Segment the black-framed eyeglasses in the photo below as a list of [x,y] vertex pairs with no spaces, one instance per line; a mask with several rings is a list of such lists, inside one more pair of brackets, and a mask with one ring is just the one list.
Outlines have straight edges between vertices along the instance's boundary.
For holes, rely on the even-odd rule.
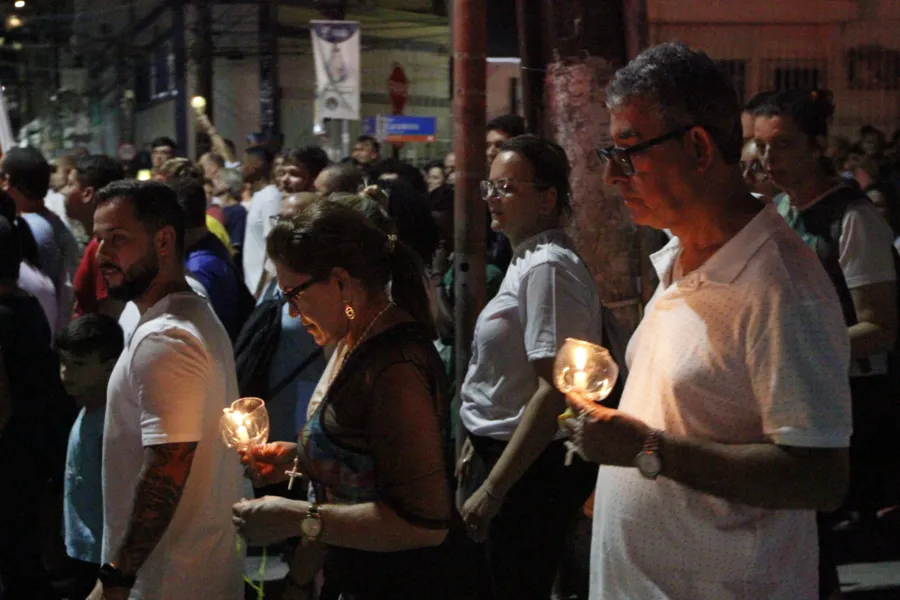
[[611,146],[604,148],[597,148],[596,152],[604,168],[611,164],[615,164],[625,176],[632,176],[636,172],[630,157],[634,155],[645,151],[653,147],[671,140],[682,136],[695,127],[695,125],[690,125],[674,130],[662,135],[626,148],[622,148]]
[[325,281],[328,277],[312,277],[312,278],[288,290],[283,292],[284,299],[289,302],[295,299],[315,284]]
[[511,178],[502,178],[495,180],[484,180],[480,182],[480,190],[482,199],[486,201],[498,194],[502,197],[508,197],[515,193],[516,189],[516,185],[531,185],[540,190],[550,187],[545,183],[537,180],[529,182],[521,182]]

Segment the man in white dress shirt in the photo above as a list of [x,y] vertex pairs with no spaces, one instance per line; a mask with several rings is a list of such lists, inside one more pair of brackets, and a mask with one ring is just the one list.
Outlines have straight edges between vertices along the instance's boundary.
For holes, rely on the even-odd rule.
[[572,397],[570,401],[591,414],[567,423],[583,456],[602,465],[597,480],[591,570],[591,599],[665,599],[818,599],[816,511],[838,507],[848,486],[847,448],[851,431],[848,380],[849,344],[837,295],[817,259],[771,205],[764,206],[748,192],[738,165],[742,143],[740,110],[730,82],[709,57],[679,44],[665,44],[647,50],[618,72],[606,92],[615,147],[600,149],[607,183],[619,185],[635,224],[671,230],[676,237],[652,258],[661,282],[628,348],[629,376],[618,411]]

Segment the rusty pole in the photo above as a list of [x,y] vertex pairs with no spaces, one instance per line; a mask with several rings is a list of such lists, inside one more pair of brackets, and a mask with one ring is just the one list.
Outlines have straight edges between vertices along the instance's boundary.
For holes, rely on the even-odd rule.
[[[453,134],[456,169],[454,215],[455,230],[454,243],[455,341],[455,370],[457,384],[461,386],[467,371],[476,320],[485,302],[485,273],[486,249],[485,245],[486,207],[480,196],[480,181],[485,178],[486,77],[486,0],[454,0],[452,13],[454,70],[453,95]],[[457,429],[457,455],[466,434],[460,424]]]

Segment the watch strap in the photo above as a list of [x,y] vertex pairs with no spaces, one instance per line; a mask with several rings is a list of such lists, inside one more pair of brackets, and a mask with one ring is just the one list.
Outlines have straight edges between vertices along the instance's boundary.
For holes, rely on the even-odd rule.
[[127,574],[117,567],[112,563],[105,563],[100,568],[98,572],[98,578],[105,587],[116,588],[130,588],[134,586],[137,578],[136,574]]
[[644,440],[641,452],[646,453],[659,454],[663,432],[662,430],[656,429],[652,429]]

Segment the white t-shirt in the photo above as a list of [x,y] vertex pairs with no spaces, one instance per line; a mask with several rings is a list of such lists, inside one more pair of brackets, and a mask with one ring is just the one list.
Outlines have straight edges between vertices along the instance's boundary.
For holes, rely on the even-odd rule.
[[135,488],[143,462],[144,447],[169,443],[198,442],[190,474],[170,526],[141,569],[130,597],[145,600],[195,600],[199,598],[243,598],[242,559],[236,549],[236,532],[231,520],[231,506],[243,496],[242,472],[238,457],[221,442],[217,427],[223,409],[239,396],[232,347],[227,334],[207,301],[192,292],[169,294],[144,313],[116,365],[109,382],[103,451],[104,530],[102,555],[104,563],[112,560],[122,541],[131,516]]
[[[891,249],[893,245],[893,233],[889,225],[877,211],[874,205],[868,202],[860,202],[849,207],[844,214],[839,245],[839,261],[848,289],[852,290],[868,285],[896,281],[896,276]],[[869,358],[871,370],[866,375],[887,374],[887,354],[879,354]],[[860,369],[858,361],[853,360],[850,365],[850,376],[864,376]]]
[[568,337],[600,343],[602,327],[598,291],[592,277],[576,252],[570,238],[561,230],[548,230],[528,239],[518,247],[497,294],[486,306],[477,320],[470,362],[461,391],[460,419],[471,434],[505,441],[510,439],[521,419],[526,405],[538,388],[538,378],[530,362],[554,356]]
[[45,197],[44,202],[45,206],[60,218],[62,222],[68,226],[68,217],[66,207],[66,197],[61,193],[50,189]]
[[[126,344],[129,342],[141,319],[141,315],[137,305],[132,301],[128,301],[118,319],[119,325],[123,332]],[[198,295],[208,301],[208,294],[202,284],[193,277],[186,275],[185,278],[192,290]]]
[[281,195],[276,186],[271,184],[256,192],[253,196],[247,217],[244,241],[242,248],[242,255],[244,278],[246,284],[253,294],[257,293],[263,274],[266,257],[266,238],[273,225],[270,218],[279,214],[281,203]]
[[[619,409],[654,427],[678,436],[730,444],[774,444],[817,448],[847,448],[852,427],[848,376],[849,342],[836,292],[817,258],[770,205],[701,267],[673,283],[671,274],[682,249],[677,237],[651,258],[662,281],[629,345],[627,356],[630,371]],[[689,599],[694,600],[762,599],[813,600],[818,598],[816,514],[811,510],[772,510],[756,508],[698,492],[665,477],[665,457],[663,453],[663,475],[655,481],[643,478],[635,468],[602,466],[599,470],[594,513],[591,570],[591,599]]]

